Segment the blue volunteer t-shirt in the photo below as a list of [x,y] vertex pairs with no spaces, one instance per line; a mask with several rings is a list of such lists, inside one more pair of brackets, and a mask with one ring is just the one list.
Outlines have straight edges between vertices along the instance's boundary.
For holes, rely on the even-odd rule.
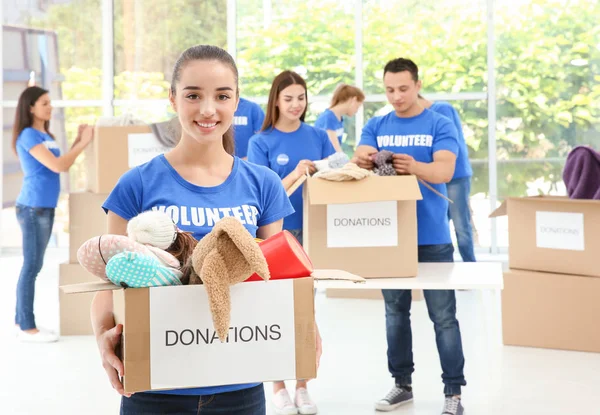
[[30,154],[30,150],[41,143],[57,157],[60,157],[60,149],[56,141],[49,135],[33,128],[28,127],[21,132],[17,139],[16,148],[21,167],[24,174],[24,178],[21,190],[17,198],[16,203],[22,205],[32,207],[55,208],[57,204],[60,191],[60,176],[45,166]]
[[[288,133],[273,128],[255,135],[250,140],[248,152],[248,161],[271,168],[282,180],[293,171],[301,160],[306,159],[313,161],[321,160],[335,153],[335,150],[326,132],[301,122],[301,126],[295,131]],[[289,197],[296,213],[284,218],[284,229],[291,230],[302,229],[303,203],[301,186]]]
[[[365,145],[373,147],[380,151],[387,150],[396,153],[407,154],[411,156],[417,161],[427,163],[433,162],[433,154],[443,149],[458,154],[457,132],[451,121],[445,117],[427,109],[420,114],[410,118],[399,118],[394,111],[384,116],[372,118],[364,127],[359,145]],[[448,202],[419,183],[423,199],[417,202],[418,245],[431,245],[451,243],[447,214],[448,208]],[[446,184],[430,184],[440,193],[447,195]]]
[[[232,172],[222,184],[212,187],[201,187],[184,180],[169,163],[164,155],[159,155],[148,162],[130,170],[121,177],[103,205],[104,211],[111,211],[127,220],[147,210],[167,211],[180,230],[191,232],[198,241],[211,231],[216,222],[226,216],[233,216],[239,219],[251,235],[255,237],[258,228],[279,220],[292,213],[293,209],[279,178],[270,169],[254,165],[235,156]],[[259,384],[239,384],[200,388],[193,388],[151,392],[184,395],[209,395],[234,391],[253,387]]]
[[234,123],[235,155],[241,158],[247,157],[248,145],[249,139],[261,129],[265,116],[261,107],[257,104],[240,97],[238,107],[234,115]]
[[467,145],[464,136],[460,118],[456,109],[448,102],[440,101],[433,103],[430,109],[433,111],[445,116],[451,120],[457,130],[458,134],[459,153],[457,157],[455,170],[453,179],[468,177],[472,177],[473,173],[471,165],[469,161],[469,157]]
[[327,108],[316,120],[314,126],[326,130],[330,130],[334,131],[337,137],[340,144],[342,143],[343,135],[344,131],[343,120],[338,120],[338,119],[334,112]]

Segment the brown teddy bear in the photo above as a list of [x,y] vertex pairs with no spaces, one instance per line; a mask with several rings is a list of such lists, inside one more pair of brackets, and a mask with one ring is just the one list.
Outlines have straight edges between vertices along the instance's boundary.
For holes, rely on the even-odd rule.
[[232,217],[225,217],[215,224],[212,230],[198,242],[189,260],[186,268],[189,274],[189,284],[204,284],[206,289],[216,332],[222,342],[226,341],[230,323],[230,315],[231,307],[229,286],[233,285],[244,281],[255,273],[265,280],[270,279],[270,272],[265,258],[255,239],[239,221]]

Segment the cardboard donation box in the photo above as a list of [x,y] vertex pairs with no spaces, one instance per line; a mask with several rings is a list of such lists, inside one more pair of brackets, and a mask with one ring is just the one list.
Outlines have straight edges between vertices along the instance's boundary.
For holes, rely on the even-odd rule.
[[509,241],[509,268],[532,270],[600,277],[600,266],[598,266],[598,256],[600,252],[600,201],[592,200],[575,200],[566,197],[540,196],[536,197],[509,198],[490,217],[508,215]]
[[303,230],[304,248],[316,268],[342,269],[365,278],[396,277],[413,277],[417,275],[418,253],[416,210],[416,201],[422,198],[416,178],[412,176],[391,176],[385,177],[372,176],[356,181],[337,182],[316,178],[307,178],[304,189],[304,211]]
[[91,145],[85,149],[88,184],[88,190],[97,193],[110,193],[121,176],[130,169],[151,160],[152,158],[169,150],[169,148],[162,145],[153,133],[150,126],[108,126],[104,127],[98,126],[95,130],[95,136]]
[[109,283],[99,282],[62,287],[69,294],[106,290],[113,290],[115,321],[123,324],[122,348],[121,352],[125,374],[123,381],[126,392],[221,385],[295,379],[308,379],[316,377],[316,358],[313,277],[247,282],[231,286],[231,319],[227,342],[221,343],[214,329],[206,291],[204,285],[192,285],[125,289]]
[[[59,304],[60,332],[61,336],[74,335],[92,335],[93,331],[90,316],[91,303],[95,293],[87,293],[75,296],[66,294],[59,289]],[[98,281],[98,278],[91,274],[78,264],[62,263],[59,267],[59,286],[87,283]]]
[[600,279],[571,275],[524,271],[512,269],[504,274],[504,288],[502,296],[502,314],[503,340],[505,345],[511,345],[593,352],[600,352],[600,331],[597,326],[600,319]]
[[89,239],[95,236],[101,235],[107,233],[107,216],[102,208],[102,206],[109,194],[102,194],[87,192],[69,193],[69,262],[73,264],[78,263],[77,258],[77,251],[82,244]]

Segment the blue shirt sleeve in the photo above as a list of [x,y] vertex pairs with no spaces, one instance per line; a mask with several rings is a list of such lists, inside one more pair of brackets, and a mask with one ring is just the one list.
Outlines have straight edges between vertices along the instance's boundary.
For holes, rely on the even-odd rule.
[[322,144],[322,158],[324,158],[328,157],[336,152],[336,151],[326,131],[324,130],[319,129],[315,129],[321,138]]
[[280,178],[276,173],[269,169],[265,168],[265,173],[262,190],[262,205],[263,207],[261,215],[257,222],[258,227],[264,226],[284,218],[294,213],[295,211],[287,195]]
[[380,149],[377,144],[376,133],[376,122],[377,118],[371,118],[363,128],[359,145],[371,146],[378,150]]
[[328,130],[335,130],[335,127],[331,126],[333,125],[333,121],[329,116],[329,111],[327,110],[321,114],[317,119],[315,122],[314,126],[321,129]]
[[456,109],[449,104],[447,105],[441,105],[437,108],[437,112],[442,115],[450,119],[453,123],[458,133],[458,137],[460,138],[462,130],[462,126],[461,123],[460,118]]
[[253,134],[259,132],[262,127],[262,125],[264,121],[265,115],[261,107],[258,104],[254,106],[253,115]]
[[140,172],[138,168],[134,168],[122,175],[116,185],[107,198],[102,207],[107,214],[110,210],[127,221],[142,212],[142,198],[143,190]]
[[45,140],[43,135],[32,128],[25,128],[20,134],[18,138],[18,143],[24,150],[28,152],[34,147],[39,144],[43,143]]
[[268,151],[266,147],[262,142],[259,135],[255,135],[250,138],[248,148],[247,156],[247,160],[252,163],[264,166],[269,167]]
[[440,117],[436,124],[432,149],[433,153],[442,150],[450,151],[456,155],[459,153],[458,140],[458,133],[452,122],[447,117]]

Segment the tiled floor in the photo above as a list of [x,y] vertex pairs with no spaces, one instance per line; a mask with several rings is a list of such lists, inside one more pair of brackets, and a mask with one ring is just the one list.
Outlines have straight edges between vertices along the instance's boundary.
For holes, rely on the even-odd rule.
[[[598,400],[600,384],[600,354],[594,354],[490,345],[485,339],[481,305],[476,292],[457,292],[459,313],[466,359],[466,374],[468,385],[464,390],[463,399],[467,414],[478,415],[591,415],[600,414]],[[41,345],[16,343],[13,332],[15,286],[21,262],[20,254],[7,252],[0,259],[3,272],[4,289],[0,293],[0,328],[3,357],[0,367],[0,414],[69,414],[102,415],[118,413],[119,398],[107,383],[93,337],[63,337],[59,343]],[[375,300],[328,299],[319,291],[316,302],[317,316],[324,343],[324,353],[318,379],[310,382],[310,390],[323,415],[353,415],[374,414],[373,402],[385,394],[392,384],[386,366],[386,350],[383,302]],[[412,319],[416,370],[414,377],[415,402],[393,414],[439,415],[443,398],[439,363],[431,323],[428,319],[424,302],[414,303]],[[67,259],[67,250],[51,248],[48,253],[45,266],[37,285],[36,310],[38,324],[52,328],[58,327],[58,264]],[[268,400],[270,396],[270,385],[266,385]]]

